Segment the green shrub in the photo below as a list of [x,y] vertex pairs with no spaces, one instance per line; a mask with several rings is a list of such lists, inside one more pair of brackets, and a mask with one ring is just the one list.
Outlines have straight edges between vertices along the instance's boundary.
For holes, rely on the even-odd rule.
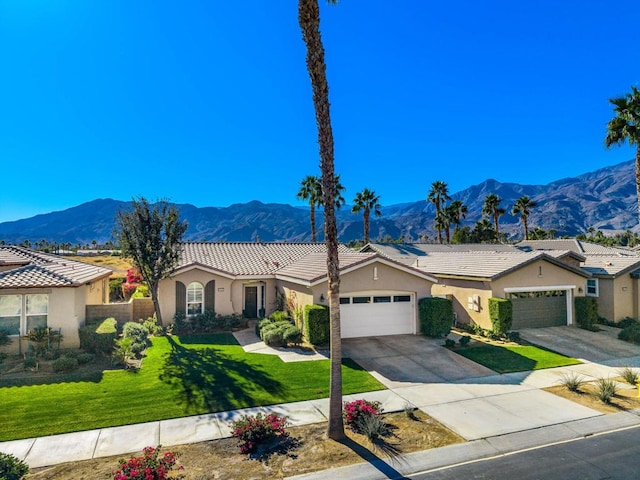
[[148,334],[153,336],[162,335],[164,331],[163,327],[160,325],[158,325],[156,316],[154,315],[143,320],[142,325],[146,329]]
[[633,343],[640,344],[640,324],[635,323],[628,326],[620,331],[618,335],[618,339]]
[[0,480],[22,480],[29,470],[28,465],[13,455],[0,452]]
[[267,325],[273,323],[272,319],[267,317],[258,321],[255,326],[255,331],[256,335],[262,338],[261,333],[261,329],[265,327]]
[[99,323],[87,325],[79,329],[80,344],[80,348],[88,352],[99,354],[110,354],[113,349],[114,341],[117,336],[117,321],[113,318],[107,318]]
[[6,330],[0,330],[0,346],[8,345],[12,340],[9,336]]
[[231,424],[232,436],[241,441],[240,450],[243,454],[255,451],[259,444],[276,437],[285,438],[289,435],[286,430],[287,422],[287,418],[276,413],[270,413],[265,416],[261,412],[254,415],[245,415]]
[[232,314],[228,315],[216,315],[216,322],[220,327],[226,331],[230,331],[234,329],[241,328],[246,328],[248,324],[248,320],[242,316],[237,314]]
[[126,322],[123,327],[123,338],[131,338],[131,349],[136,356],[141,354],[148,346],[148,333],[146,328],[142,324],[135,322]]
[[362,399],[344,403],[342,412],[344,423],[354,431],[358,431],[359,426],[362,418],[369,416],[377,416],[382,412],[381,403],[377,401],[370,401]]
[[289,344],[298,345],[302,342],[302,334],[299,328],[294,325],[290,325],[283,330],[283,339],[288,346]]
[[460,337],[459,342],[460,346],[465,347],[469,344],[471,339],[469,336],[465,335]]
[[131,296],[131,298],[143,298],[150,297],[149,288],[148,286],[142,284],[137,286],[135,291],[134,292]]
[[79,365],[79,361],[75,358],[69,357],[64,356],[54,361],[51,366],[53,371],[57,373],[64,372],[70,372],[77,369]]
[[304,307],[303,324],[303,334],[307,341],[313,345],[321,345],[329,343],[330,337],[330,320],[328,307],[320,305],[308,305]]
[[489,314],[492,325],[492,333],[499,336],[504,336],[511,329],[513,316],[513,310],[512,303],[509,299],[497,298],[488,298],[488,304]]
[[78,363],[82,365],[87,364],[93,362],[95,355],[90,353],[82,353],[78,354],[77,359]]
[[506,337],[510,342],[519,343],[521,339],[520,334],[520,332],[516,331],[509,331],[511,332],[507,332]]
[[285,346],[285,341],[283,337],[283,330],[279,328],[274,328],[270,329],[264,329],[262,338],[265,344],[269,346],[276,347],[281,347]]
[[444,298],[432,297],[419,299],[419,312],[421,328],[421,332],[427,336],[436,337],[441,337],[449,334],[453,325],[453,306],[452,301]]
[[275,311],[269,315],[269,318],[274,321],[281,321],[283,320],[292,321],[292,319],[288,312],[284,311]]
[[634,369],[628,366],[625,366],[618,371],[620,375],[625,381],[631,385],[636,386],[638,382],[639,374],[637,369]]
[[135,356],[132,346],[133,340],[132,338],[122,338],[115,341],[115,348],[113,352],[113,363],[125,365],[128,369],[129,364],[129,360],[133,359]]
[[577,324],[583,329],[592,330],[597,329],[598,314],[597,299],[594,297],[576,297],[574,302],[575,304],[575,316]]
[[31,369],[35,368],[38,364],[37,359],[34,357],[26,357],[23,362],[23,367],[26,369]]
[[117,278],[109,280],[109,301],[114,303],[116,302],[123,301],[124,299],[122,288],[123,282],[124,284],[125,278]]
[[445,347],[450,348],[451,348],[455,347],[455,343],[457,343],[452,339],[447,338],[446,340],[445,338]]
[[623,329],[628,327],[631,326],[639,324],[638,320],[634,318],[630,317],[625,318],[619,322],[617,324],[618,327]]

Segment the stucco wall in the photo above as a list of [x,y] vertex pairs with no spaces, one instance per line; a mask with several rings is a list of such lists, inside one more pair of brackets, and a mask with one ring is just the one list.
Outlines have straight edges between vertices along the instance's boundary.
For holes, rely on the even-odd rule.
[[[108,294],[108,279],[100,279],[90,283],[90,284],[86,289],[86,305],[96,305],[108,302],[109,295]],[[107,291],[105,295],[105,287]]]
[[613,318],[607,318],[616,322],[628,317],[634,317],[634,281],[628,273],[617,278],[613,282],[613,291],[614,313]]
[[[457,317],[457,322],[463,324],[476,324],[486,329],[492,328],[488,310],[488,298],[493,297],[491,287],[489,282],[441,278],[438,284],[434,284],[432,288],[432,296],[440,296],[452,299],[454,312]],[[477,295],[479,299],[479,311],[469,308],[468,298]]]
[[[584,296],[586,278],[578,274],[560,267],[544,260],[539,260],[497,279],[492,282],[493,297],[505,298],[504,288],[511,287],[530,287],[549,286],[572,285],[576,287],[573,292],[574,296]],[[584,292],[578,292],[578,287],[582,288]]]
[[[302,321],[302,315],[304,311],[304,307],[315,303],[320,304],[328,305],[328,298],[324,302],[320,302],[320,293],[318,293],[316,298],[312,289],[298,284],[282,281],[278,281],[278,289],[284,296],[286,304],[290,307],[293,307],[294,315],[294,319],[297,325],[300,326]],[[324,287],[324,294],[326,297],[326,287]]]

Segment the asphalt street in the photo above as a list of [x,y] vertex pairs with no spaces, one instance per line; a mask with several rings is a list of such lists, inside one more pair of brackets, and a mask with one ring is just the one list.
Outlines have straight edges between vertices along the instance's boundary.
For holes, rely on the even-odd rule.
[[593,436],[583,439],[549,446],[452,467],[432,472],[414,474],[407,477],[413,480],[450,480],[454,479],[479,480],[507,479],[528,480],[630,480],[640,478],[638,459],[640,452],[640,428],[637,427],[611,433]]

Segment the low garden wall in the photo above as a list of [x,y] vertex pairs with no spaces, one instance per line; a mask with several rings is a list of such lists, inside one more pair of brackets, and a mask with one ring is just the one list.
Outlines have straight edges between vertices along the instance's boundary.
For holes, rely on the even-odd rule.
[[115,303],[96,305],[86,305],[86,319],[87,323],[93,320],[97,320],[114,317],[120,326],[129,321],[137,321],[141,319],[145,319],[154,315],[155,311],[151,298],[132,298],[128,303]]

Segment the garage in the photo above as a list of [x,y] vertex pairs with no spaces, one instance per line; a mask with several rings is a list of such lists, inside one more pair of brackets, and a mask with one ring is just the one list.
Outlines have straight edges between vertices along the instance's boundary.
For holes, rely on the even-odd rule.
[[357,292],[346,294],[342,294],[340,298],[341,328],[342,337],[347,338],[404,334],[414,334],[416,330],[415,325],[415,295],[408,292],[389,291],[385,292]]
[[512,292],[507,293],[507,298],[511,300],[513,307],[513,320],[512,329],[517,330],[525,328],[538,328],[568,325],[570,299],[571,295],[571,290],[565,289],[550,289],[548,290],[543,290]]

